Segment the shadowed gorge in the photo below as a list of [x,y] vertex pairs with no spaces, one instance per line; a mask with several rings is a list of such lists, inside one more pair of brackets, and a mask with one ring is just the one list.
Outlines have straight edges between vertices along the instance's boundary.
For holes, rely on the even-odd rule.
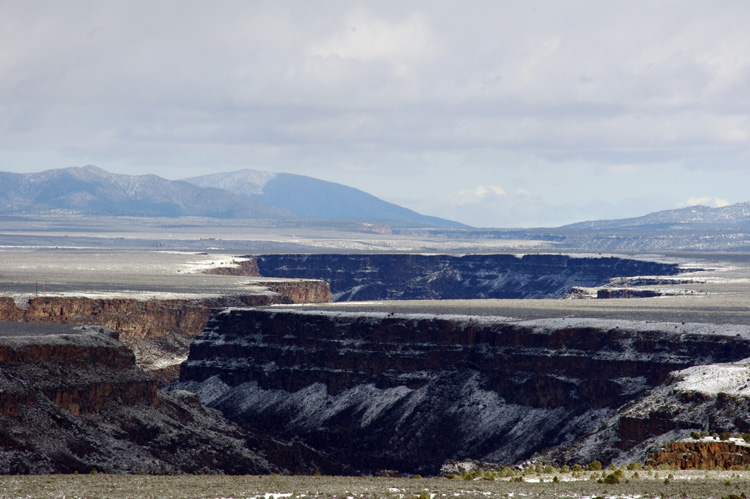
[[157,390],[157,381],[136,366],[133,352],[118,341],[116,331],[96,326],[0,323],[0,474],[87,473],[94,469],[109,473],[142,473],[158,474],[205,473],[260,474],[288,472],[307,473],[320,469],[341,473],[345,469],[303,445],[284,442],[246,431],[228,422],[217,412],[201,406],[196,397],[186,392],[165,393]]
[[369,472],[385,469],[434,474],[446,459],[472,458],[503,463],[519,462],[538,451],[591,434],[621,407],[664,382],[672,372],[692,365],[738,360],[750,356],[750,335],[744,327],[574,319],[523,321],[493,317],[405,315],[281,310],[230,309],[213,313],[206,329],[193,342],[188,360],[182,366],[178,387],[197,393],[205,404],[219,409],[229,418],[284,438],[295,436],[315,448],[340,457],[358,469]]
[[577,286],[602,286],[612,278],[654,275],[677,275],[680,271],[679,266],[675,264],[611,257],[577,257],[545,254],[517,256],[508,254],[451,256],[447,255],[395,254],[279,254],[257,256],[246,266],[264,277],[322,279],[330,284],[333,301],[452,299],[522,298],[560,298]]

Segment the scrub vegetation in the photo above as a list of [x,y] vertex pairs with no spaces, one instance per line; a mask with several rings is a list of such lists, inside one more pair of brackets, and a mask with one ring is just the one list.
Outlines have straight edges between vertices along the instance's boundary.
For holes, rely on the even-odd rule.
[[203,475],[181,476],[115,475],[100,473],[74,475],[10,476],[0,477],[0,498],[158,498],[172,499],[229,498],[279,499],[284,498],[390,498],[405,499],[450,497],[455,498],[521,497],[609,498],[743,498],[750,494],[750,471],[690,471],[630,469],[623,467],[598,471],[551,469],[532,469],[479,474],[453,478],[410,478],[299,476],[243,476]]

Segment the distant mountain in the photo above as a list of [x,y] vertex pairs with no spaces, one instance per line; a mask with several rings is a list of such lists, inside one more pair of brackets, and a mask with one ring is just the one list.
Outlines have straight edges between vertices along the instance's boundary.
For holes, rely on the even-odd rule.
[[709,226],[739,226],[750,225],[750,202],[745,202],[723,207],[713,208],[700,205],[678,209],[661,211],[639,217],[611,220],[589,221],[563,226],[567,229],[658,229],[683,228],[705,228]]
[[460,223],[440,218],[422,215],[406,208],[382,200],[363,191],[340,184],[300,175],[249,170],[237,171],[183,179],[198,186],[224,189],[252,200],[259,201],[285,209],[302,217],[318,218],[330,220],[341,219],[369,221],[402,222],[410,225],[455,228],[468,227]]
[[38,173],[24,174],[0,172],[0,212],[61,209],[113,214],[168,217],[191,216],[222,218],[292,219],[298,218],[289,211],[245,198],[220,189],[200,187],[187,182],[166,180],[155,175],[134,176],[114,174],[93,166],[49,170]]

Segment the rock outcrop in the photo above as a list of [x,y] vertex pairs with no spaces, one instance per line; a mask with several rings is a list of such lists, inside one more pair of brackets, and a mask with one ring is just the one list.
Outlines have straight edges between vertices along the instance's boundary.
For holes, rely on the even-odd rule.
[[0,323],[0,472],[7,474],[88,472],[94,469],[111,473],[258,473],[287,472],[310,473],[316,468],[340,473],[343,468],[303,445],[285,443],[249,432],[225,420],[218,411],[204,408],[195,396],[186,392],[164,393],[157,391],[156,381],[136,367],[133,353],[117,340],[117,333],[103,327]]
[[651,453],[646,461],[646,465],[657,467],[664,465],[681,469],[701,469],[710,470],[715,469],[728,470],[735,466],[744,467],[750,465],[750,446],[724,441],[707,441],[690,441],[672,442],[665,444],[661,450]]
[[235,306],[257,306],[273,304],[310,303],[324,303],[330,301],[330,289],[324,281],[270,279],[253,281],[256,291],[245,294],[229,293],[217,296],[207,295],[172,297],[164,293],[151,298],[127,297],[116,295],[103,297],[77,296],[38,296],[30,298],[20,307],[12,297],[0,296],[0,321],[16,321],[20,322],[99,325],[119,331],[123,342],[135,352],[139,366],[148,371],[166,384],[176,379],[180,363],[186,358],[188,346],[193,337],[203,330],[212,309]]
[[[713,363],[697,362],[695,366],[672,372],[662,384],[644,393],[634,401],[621,407],[614,413],[602,421],[600,427],[590,434],[552,451],[548,456],[554,460],[564,460],[581,455],[581,463],[594,458],[604,461],[630,462],[634,460],[645,461],[664,445],[689,438],[692,433],[705,430],[710,434],[727,432],[732,433],[750,433],[750,365],[745,357],[741,361],[730,363]],[[728,458],[720,458],[718,453],[723,452],[723,447],[708,450],[696,445],[695,452],[684,458],[669,453],[661,455],[660,462],[680,467],[707,468],[723,467]],[[697,456],[704,456],[706,461],[700,461]],[[744,334],[738,331],[734,334]]]
[[[194,341],[175,388],[193,390],[207,405],[220,409],[227,417],[283,438],[295,436],[318,450],[337,456],[366,473],[384,469],[435,474],[445,460],[470,458],[510,464],[527,458],[536,452],[593,434],[621,408],[667,380],[671,372],[690,366],[750,357],[750,332],[742,327],[572,319],[521,321],[495,317],[403,315],[286,310],[231,309],[214,312],[206,328]],[[582,450],[568,461],[581,462]]]
[[624,277],[679,274],[679,265],[610,257],[575,257],[564,255],[532,254],[519,257],[507,254],[451,256],[447,255],[395,254],[278,254],[250,257],[235,271],[266,277],[321,279],[330,283],[333,301],[448,299],[521,298],[561,298],[575,286],[591,287],[604,285],[612,278]]

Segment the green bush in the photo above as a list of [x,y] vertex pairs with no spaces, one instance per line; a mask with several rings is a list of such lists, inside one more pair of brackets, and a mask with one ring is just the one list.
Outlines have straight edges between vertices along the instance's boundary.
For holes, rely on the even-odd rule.
[[497,474],[501,477],[509,477],[515,474],[513,469],[509,468],[511,467],[505,466]]
[[723,432],[719,434],[719,438],[724,441],[729,439],[733,435],[729,432]]
[[565,465],[563,465],[560,469],[561,472],[564,473],[569,473],[571,470],[569,466]]
[[695,439],[697,440],[701,438],[701,436],[699,432],[693,431],[690,434],[691,438]]
[[620,479],[614,474],[616,473],[612,473],[608,475],[603,479],[603,483],[610,484],[615,484],[620,483]]
[[576,464],[572,467],[572,471],[576,472],[580,472],[584,470],[580,464]]
[[638,462],[632,462],[627,465],[627,469],[632,471],[635,470],[641,470],[643,469],[641,464]]
[[602,470],[602,463],[598,461],[592,461],[592,462],[588,464],[586,469],[590,471],[598,471]]

